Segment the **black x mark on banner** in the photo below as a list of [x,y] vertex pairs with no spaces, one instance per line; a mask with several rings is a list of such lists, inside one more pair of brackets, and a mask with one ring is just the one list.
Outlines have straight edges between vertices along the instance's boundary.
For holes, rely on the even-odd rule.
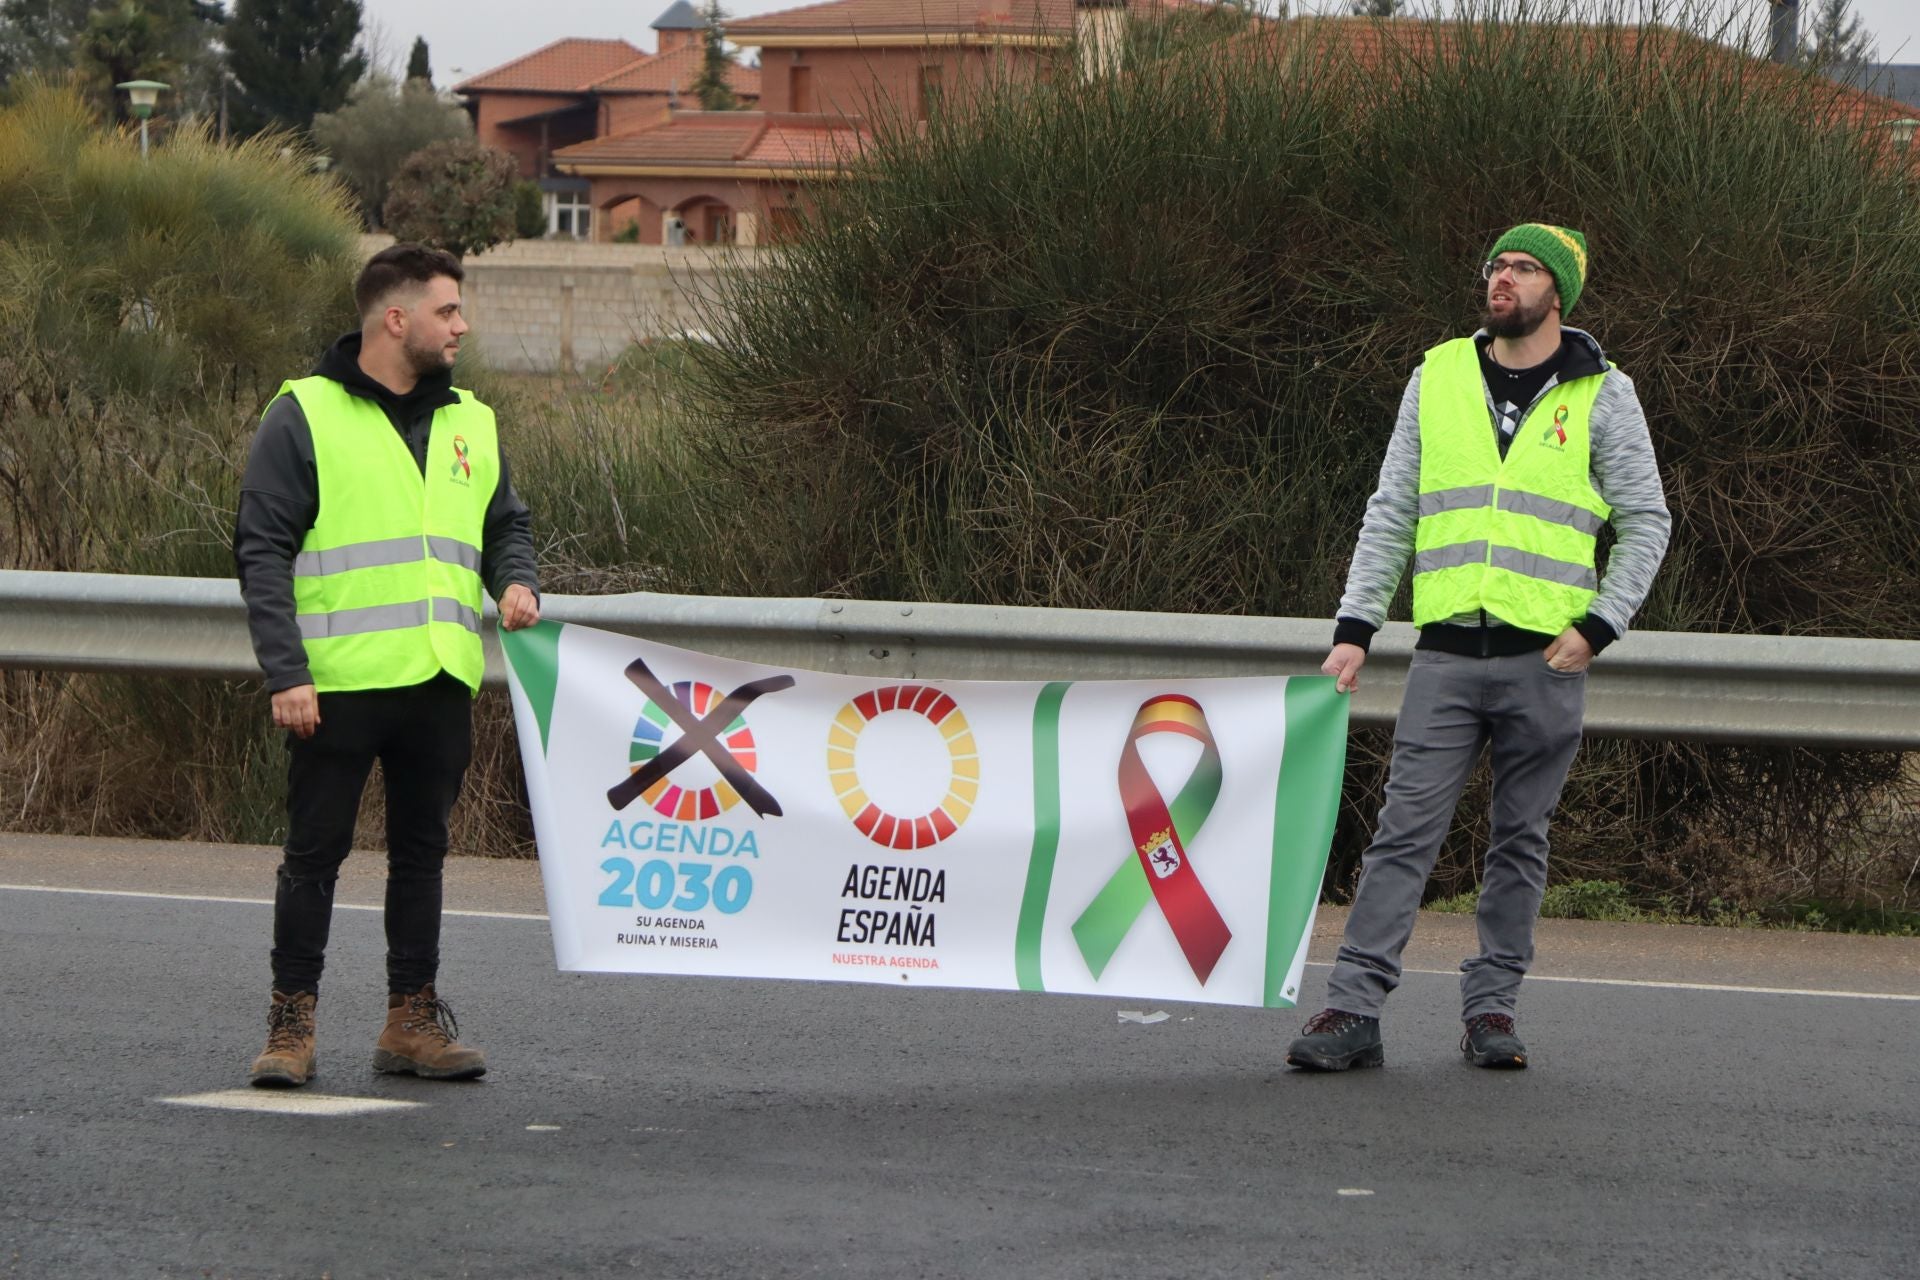
[[754,811],[761,816],[782,816],[780,804],[719,740],[719,736],[756,698],[792,687],[796,681],[786,673],[748,682],[730,693],[703,719],[675,697],[670,689],[653,674],[643,660],[637,658],[625,668],[626,677],[683,729],[682,736],[636,771],[607,791],[607,798],[615,810],[623,810],[654,783],[697,754],[704,754]]

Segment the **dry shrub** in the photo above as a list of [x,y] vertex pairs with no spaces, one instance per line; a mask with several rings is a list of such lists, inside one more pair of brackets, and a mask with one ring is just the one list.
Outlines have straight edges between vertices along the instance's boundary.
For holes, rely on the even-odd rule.
[[[341,190],[311,173],[310,157],[278,135],[223,147],[201,131],[178,129],[143,162],[131,133],[104,129],[72,86],[30,82],[14,85],[0,117],[0,322],[9,339],[0,355],[0,568],[229,577],[231,516],[252,423],[278,380],[307,366],[323,340],[350,316],[356,221]],[[271,840],[281,819],[282,764],[257,691],[205,682],[0,672],[0,825],[20,829],[233,840]]]
[[[1904,110],[1847,97],[1819,77],[1739,56],[1685,15],[1649,30],[1545,5],[1465,10],[1451,23],[1303,21],[1272,26],[1221,15],[1134,35],[1127,74],[1086,85],[1067,73],[1040,87],[992,80],[924,125],[885,120],[863,179],[824,186],[807,232],[773,270],[738,277],[710,323],[722,340],[694,372],[704,396],[699,457],[753,501],[710,510],[711,522],[744,539],[758,526],[765,554],[735,567],[725,591],[1330,617],[1402,387],[1424,349],[1477,323],[1480,256],[1506,226],[1541,219],[1586,230],[1596,268],[1577,312],[1641,388],[1676,518],[1672,555],[1638,622],[1647,629],[1904,637],[1920,634],[1920,222],[1914,171],[1874,122]],[[1894,755],[1619,742],[1589,744],[1569,781],[1556,840],[1561,873],[1623,881],[1647,899],[1768,901],[1801,893],[1910,892],[1915,789]],[[1329,888],[1345,893],[1380,792],[1385,739],[1357,738]],[[1484,777],[1470,787],[1434,889],[1467,885],[1484,838]]]

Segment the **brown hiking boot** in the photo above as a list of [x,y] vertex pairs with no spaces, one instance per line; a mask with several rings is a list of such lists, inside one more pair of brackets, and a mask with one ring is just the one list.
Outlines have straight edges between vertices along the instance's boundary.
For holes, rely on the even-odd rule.
[[378,1041],[373,1061],[374,1070],[390,1073],[408,1073],[431,1079],[472,1079],[486,1074],[484,1054],[479,1050],[459,1043],[457,1022],[450,1007],[438,998],[431,984],[412,994],[390,994],[386,1025]]
[[266,1047],[252,1064],[250,1078],[252,1085],[268,1087],[294,1087],[306,1084],[317,1072],[314,1013],[318,996],[310,992],[287,993],[275,989],[269,1016],[269,1033]]

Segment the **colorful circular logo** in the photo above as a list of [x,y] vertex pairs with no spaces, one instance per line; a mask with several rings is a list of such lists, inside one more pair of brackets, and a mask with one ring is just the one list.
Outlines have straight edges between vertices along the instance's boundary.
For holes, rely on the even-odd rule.
[[[641,798],[663,817],[683,822],[715,817],[741,802],[738,791],[723,778],[701,788],[684,787],[663,776],[641,793]],[[662,752],[666,730],[672,722],[668,714],[650,699],[645,705],[634,729],[630,750],[630,772],[635,771]],[[748,772],[757,772],[757,750],[754,736],[742,717],[736,717],[719,738],[728,751]],[[696,714],[704,716],[724,695],[704,682],[682,680],[672,686],[673,697]]]
[[[967,719],[952,698],[934,688],[917,685],[894,685],[862,694],[842,707],[829,731],[827,758],[830,781],[846,815],[863,835],[878,845],[900,851],[931,847],[953,835],[968,817],[977,799],[980,773],[976,743]],[[873,721],[892,712],[923,716],[940,734],[948,753],[950,770],[944,799],[923,815],[909,816],[888,813],[871,800],[858,772],[855,753],[860,737]]]

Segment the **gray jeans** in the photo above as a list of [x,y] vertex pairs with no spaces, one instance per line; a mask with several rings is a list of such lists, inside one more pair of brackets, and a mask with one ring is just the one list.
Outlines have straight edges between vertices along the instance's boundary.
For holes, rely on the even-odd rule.
[[1383,805],[1328,987],[1328,1007],[1377,1017],[1402,976],[1401,956],[1463,786],[1482,749],[1490,746],[1492,774],[1491,842],[1486,854],[1477,913],[1480,953],[1461,964],[1463,1018],[1485,1013],[1514,1013],[1519,985],[1533,958],[1533,930],[1547,878],[1548,824],[1581,738],[1586,676],[1549,669],[1542,652],[1482,659],[1417,649],[1410,666]]

